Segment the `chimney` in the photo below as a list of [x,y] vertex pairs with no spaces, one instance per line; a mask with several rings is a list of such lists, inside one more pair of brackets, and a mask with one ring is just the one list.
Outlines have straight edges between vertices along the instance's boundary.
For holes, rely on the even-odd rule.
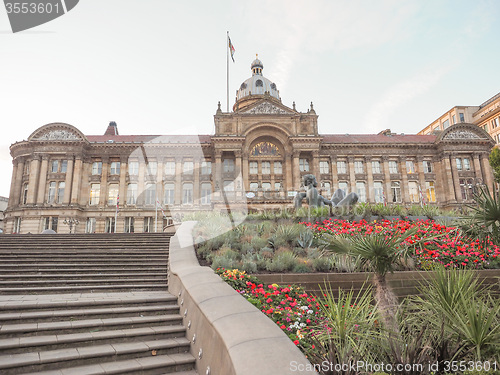
[[106,132],[105,131],[104,135],[119,135],[116,122],[115,121],[111,121],[108,126]]

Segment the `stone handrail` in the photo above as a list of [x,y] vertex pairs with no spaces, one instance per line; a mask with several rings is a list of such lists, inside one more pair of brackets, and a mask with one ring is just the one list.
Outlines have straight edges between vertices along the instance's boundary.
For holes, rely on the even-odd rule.
[[210,375],[241,375],[310,374],[315,373],[310,363],[302,353],[282,331],[279,327],[226,283],[208,267],[200,266],[196,257],[193,243],[192,230],[196,222],[183,222],[170,242],[168,283],[170,292],[177,297],[184,323],[187,328],[187,337],[191,342],[192,353],[197,359],[196,367],[199,374]]

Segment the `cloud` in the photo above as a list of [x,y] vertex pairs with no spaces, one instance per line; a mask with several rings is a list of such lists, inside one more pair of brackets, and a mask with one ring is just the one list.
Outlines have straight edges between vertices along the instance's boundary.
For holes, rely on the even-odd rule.
[[394,112],[415,98],[425,93],[439,82],[443,76],[447,74],[453,67],[453,65],[449,65],[435,70],[421,73],[400,82],[394,85],[386,91],[378,101],[369,110],[363,123],[363,132],[372,133],[376,133],[383,129],[387,128],[389,123],[389,119]]

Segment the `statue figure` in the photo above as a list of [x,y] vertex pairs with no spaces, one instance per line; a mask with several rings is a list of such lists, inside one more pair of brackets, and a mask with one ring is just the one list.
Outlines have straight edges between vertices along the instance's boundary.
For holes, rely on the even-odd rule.
[[302,201],[305,197],[309,207],[323,207],[326,205],[333,207],[342,207],[354,205],[358,200],[358,195],[355,193],[350,193],[346,195],[343,190],[339,189],[335,192],[330,200],[327,199],[320,195],[317,189],[317,182],[315,176],[311,174],[307,174],[302,177],[303,184],[306,189],[306,192],[297,193],[294,200],[294,205],[296,209],[302,207]]

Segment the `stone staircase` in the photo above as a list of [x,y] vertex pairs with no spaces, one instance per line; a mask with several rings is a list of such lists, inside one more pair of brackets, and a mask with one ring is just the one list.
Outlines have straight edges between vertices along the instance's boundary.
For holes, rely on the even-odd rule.
[[195,358],[190,354],[190,343],[187,339],[176,297],[167,292],[167,266],[170,235],[161,233],[138,234],[0,235],[0,375],[17,374],[163,374],[194,375]]

